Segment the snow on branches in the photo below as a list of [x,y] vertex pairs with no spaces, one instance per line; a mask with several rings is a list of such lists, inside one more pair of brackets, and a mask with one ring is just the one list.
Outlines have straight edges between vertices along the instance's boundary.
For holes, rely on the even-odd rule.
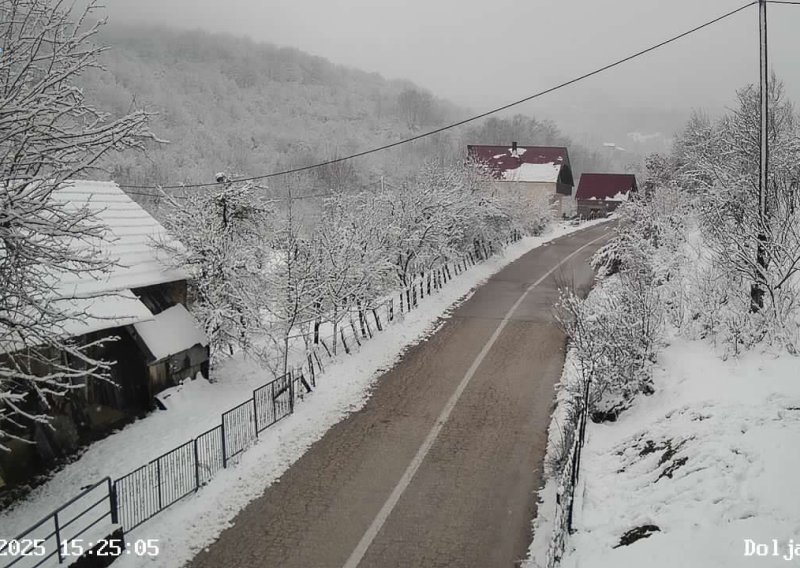
[[368,193],[336,192],[325,198],[313,219],[296,208],[291,194],[268,200],[263,189],[234,183],[217,190],[199,192],[181,203],[173,202],[164,225],[186,248],[170,247],[174,261],[194,276],[190,288],[195,316],[203,323],[212,343],[212,353],[218,358],[243,349],[275,373],[286,372],[291,349],[307,349],[320,345],[336,354],[342,327],[363,328],[367,314],[395,290],[407,288],[415,278],[450,260],[461,257],[484,243],[505,242],[510,231],[541,231],[551,216],[547,203],[523,207],[518,200],[496,194],[490,181],[471,165],[452,167],[428,165],[415,177],[399,186],[389,185]]
[[[73,274],[102,274],[113,260],[98,255],[97,240],[104,229],[87,208],[56,201],[52,193],[67,180],[91,172],[108,153],[140,147],[144,140],[153,137],[146,129],[147,113],[139,111],[114,119],[88,105],[74,81],[82,72],[97,66],[97,56],[103,49],[91,43],[103,22],[90,22],[94,4],[77,13],[75,21],[66,6],[44,0],[0,0],[0,191],[0,381],[0,421],[24,427],[18,420],[44,422],[53,397],[60,397],[75,388],[81,388],[85,377],[103,378],[108,364],[91,356],[96,343],[79,344],[65,337],[64,327],[69,321],[86,317],[82,310],[58,292],[58,280]],[[0,436],[11,434],[0,422]]]
[[[800,299],[800,153],[800,121],[792,104],[785,99],[782,83],[774,78],[770,84],[768,132],[770,151],[767,185],[763,196],[766,201],[765,214],[760,214],[759,161],[759,91],[751,85],[738,92],[739,105],[726,115],[715,121],[699,116],[694,117],[676,143],[676,184],[695,192],[703,243],[709,252],[705,263],[717,274],[707,280],[709,295],[717,297],[722,294],[728,298],[723,304],[742,306],[733,327],[748,327],[741,336],[750,335],[747,344],[774,333],[790,333],[784,340],[788,347],[793,344]],[[726,283],[721,289],[716,281],[720,278]]]

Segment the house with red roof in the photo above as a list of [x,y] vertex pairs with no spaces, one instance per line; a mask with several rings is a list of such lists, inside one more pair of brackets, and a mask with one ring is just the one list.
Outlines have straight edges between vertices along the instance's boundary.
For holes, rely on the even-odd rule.
[[635,175],[629,174],[583,173],[576,194],[578,216],[585,218],[590,218],[607,215],[612,212],[622,203],[627,201],[638,189]]
[[545,197],[551,201],[558,216],[573,214],[575,208],[573,194],[574,181],[567,148],[561,147],[531,146],[520,146],[513,141],[510,146],[484,145],[468,145],[468,154],[471,159],[483,164],[487,167],[492,178],[497,181],[495,187],[502,190],[512,190],[532,198]]

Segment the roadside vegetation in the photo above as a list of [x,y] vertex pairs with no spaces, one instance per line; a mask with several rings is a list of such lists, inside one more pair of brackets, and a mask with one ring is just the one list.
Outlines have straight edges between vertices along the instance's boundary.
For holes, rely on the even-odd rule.
[[[671,156],[652,156],[647,160],[648,176],[640,196],[619,209],[617,235],[594,256],[594,263],[599,272],[599,283],[585,300],[565,290],[556,311],[570,342],[571,351],[553,424],[546,471],[561,498],[556,511],[546,512],[539,526],[554,526],[550,544],[535,543],[537,562],[553,566],[562,556],[567,528],[575,526],[573,496],[582,471],[581,449],[591,435],[592,423],[624,422],[626,415],[659,389],[653,378],[661,371],[661,354],[673,343],[700,341],[709,355],[724,360],[751,357],[766,359],[795,356],[800,346],[800,193],[800,125],[794,106],[784,98],[781,82],[773,80],[770,92],[770,138],[772,158],[766,192],[766,215],[759,215],[758,150],[758,90],[749,85],[738,93],[739,106],[716,120],[699,114],[693,117],[677,139]],[[662,456],[660,475],[649,483],[672,476],[677,469],[709,449],[701,443],[667,435],[663,441],[640,447],[642,457],[655,452]],[[685,522],[695,522],[687,510]]]

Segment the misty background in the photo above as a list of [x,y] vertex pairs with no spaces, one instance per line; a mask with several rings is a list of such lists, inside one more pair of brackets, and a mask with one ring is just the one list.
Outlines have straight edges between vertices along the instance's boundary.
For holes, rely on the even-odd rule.
[[[743,5],[735,0],[690,1],[622,0],[601,3],[582,0],[492,1],[355,0],[288,2],[253,0],[208,1],[202,0],[110,0],[103,11],[111,21],[104,39],[116,50],[127,54],[112,53],[108,70],[117,75],[131,72],[132,59],[162,61],[163,82],[175,80],[168,76],[171,28],[230,34],[226,36],[182,35],[182,56],[174,61],[175,70],[198,74],[198,82],[216,69],[224,75],[232,51],[243,56],[259,52],[257,45],[242,43],[233,36],[295,49],[330,61],[339,82],[350,80],[353,85],[340,87],[351,94],[343,98],[328,91],[311,94],[310,116],[320,116],[320,106],[338,106],[334,116],[349,105],[357,116],[361,104],[380,123],[405,88],[427,91],[436,99],[436,116],[426,124],[403,124],[402,112],[396,112],[397,124],[370,124],[365,131],[344,135],[319,125],[297,124],[283,128],[280,150],[298,142],[290,139],[296,127],[298,139],[328,137],[327,149],[309,141],[309,153],[315,158],[328,158],[396,140],[398,135],[421,130],[516,100],[628,55]],[[501,118],[521,113],[541,121],[553,121],[560,131],[550,142],[580,145],[577,170],[624,168],[647,152],[668,150],[671,138],[696,108],[715,115],[734,102],[735,90],[758,79],[757,10],[753,7],[683,40],[597,76],[504,113]],[[770,5],[770,54],[772,69],[785,83],[790,100],[800,95],[800,69],[792,62],[797,53],[793,32],[800,23],[800,6]],[[301,165],[308,162],[283,156],[269,163],[240,160],[231,166],[246,173],[259,173],[274,166]],[[139,103],[164,105],[146,86],[129,89]],[[478,132],[462,129],[456,138],[448,138],[446,144],[491,143],[495,140],[470,138]],[[282,122],[288,119],[284,110],[293,95],[286,91],[286,100],[271,101]],[[162,183],[163,173],[141,177],[141,181]],[[190,166],[180,179],[192,178]],[[361,75],[341,66],[367,71]],[[519,139],[521,144],[543,141]],[[224,97],[225,85],[216,96]],[[395,160],[403,152],[393,150]]]

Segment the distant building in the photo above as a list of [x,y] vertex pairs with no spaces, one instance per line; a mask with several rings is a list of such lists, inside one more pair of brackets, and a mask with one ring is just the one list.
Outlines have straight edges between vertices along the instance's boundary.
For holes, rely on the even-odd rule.
[[590,218],[604,216],[612,212],[622,203],[628,201],[632,193],[638,191],[636,177],[632,174],[608,174],[586,173],[581,175],[580,181],[576,195],[578,215],[584,218]]
[[555,212],[558,216],[574,214],[575,208],[573,194],[574,181],[567,149],[562,147],[518,146],[515,141],[508,146],[468,145],[468,154],[471,158],[485,164],[500,187],[522,192],[533,197],[545,196],[553,203]]
[[[91,209],[96,223],[106,226],[104,234],[94,242],[75,245],[96,247],[97,253],[115,263],[103,274],[52,274],[59,283],[52,299],[70,317],[59,329],[82,345],[109,338],[118,338],[91,349],[93,358],[112,362],[109,380],[81,379],[75,383],[86,386],[65,397],[53,397],[46,409],[35,396],[28,396],[25,402],[34,413],[47,412],[54,420],[55,430],[36,422],[21,422],[16,435],[36,441],[35,445],[5,442],[13,451],[0,454],[0,479],[11,484],[22,481],[33,471],[40,470],[57,458],[68,454],[83,442],[88,441],[146,411],[157,393],[199,372],[207,376],[209,358],[208,339],[187,310],[187,274],[182,270],[169,267],[154,244],[158,240],[169,239],[166,230],[113,182],[73,181],[54,191],[52,198],[70,207]],[[53,359],[69,366],[78,363],[65,354],[54,354]],[[6,352],[25,353],[13,346],[6,346]],[[35,369],[34,374],[47,373],[48,369]]]

